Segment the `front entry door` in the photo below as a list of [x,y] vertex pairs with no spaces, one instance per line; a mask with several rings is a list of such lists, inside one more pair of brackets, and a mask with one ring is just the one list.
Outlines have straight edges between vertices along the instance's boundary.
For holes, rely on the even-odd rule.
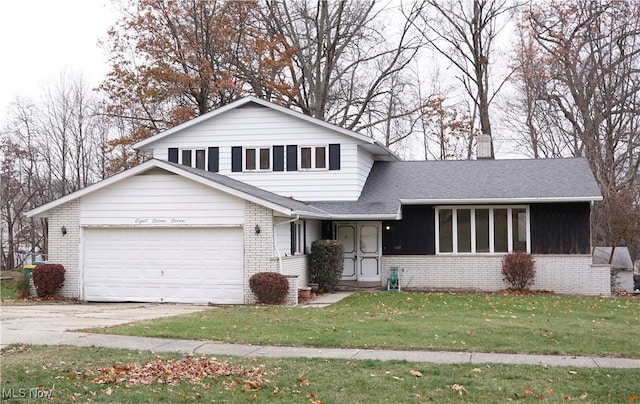
[[344,249],[344,267],[342,277],[343,280],[353,280],[367,282],[372,281],[380,281],[381,239],[381,222],[356,222],[354,223],[338,223],[336,226],[336,239],[342,242]]

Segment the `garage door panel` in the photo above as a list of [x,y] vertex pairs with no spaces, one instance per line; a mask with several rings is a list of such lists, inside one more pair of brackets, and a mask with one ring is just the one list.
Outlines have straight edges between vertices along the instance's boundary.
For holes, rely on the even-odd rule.
[[242,230],[238,228],[102,228],[84,230],[84,291],[86,300],[103,301],[122,301],[204,303],[237,304],[243,302],[243,261]]

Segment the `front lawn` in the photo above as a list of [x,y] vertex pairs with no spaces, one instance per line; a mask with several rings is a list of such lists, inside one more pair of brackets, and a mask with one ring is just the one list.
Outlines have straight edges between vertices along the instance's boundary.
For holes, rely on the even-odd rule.
[[218,341],[232,343],[326,347],[378,348],[412,350],[436,350],[586,355],[640,358],[640,298],[609,298],[536,295],[521,296],[496,294],[438,293],[379,293],[357,293],[338,303],[325,308],[314,308],[275,306],[240,306],[216,307],[198,313],[90,331],[125,335]]
[[[529,402],[553,403],[570,401],[623,403],[636,402],[640,393],[640,374],[637,370],[550,368],[539,366],[488,365],[436,365],[423,363],[311,359],[231,358],[195,357],[187,360],[181,354],[143,352],[106,348],[26,346],[17,345],[5,350],[0,354],[2,365],[2,402],[11,403],[36,402],[112,402],[116,403],[181,402],[218,402],[233,403],[248,402],[325,403],[423,403],[486,402],[490,403],[525,400]],[[209,370],[223,370],[233,374],[204,376]],[[202,366],[201,361],[210,365],[208,369]],[[158,373],[158,367],[166,370]]]
[[0,283],[0,298],[3,302],[5,300],[16,299],[20,295],[20,291],[18,289],[18,283],[20,279],[23,275],[22,271],[19,271],[1,271],[0,274],[3,277],[8,278]]

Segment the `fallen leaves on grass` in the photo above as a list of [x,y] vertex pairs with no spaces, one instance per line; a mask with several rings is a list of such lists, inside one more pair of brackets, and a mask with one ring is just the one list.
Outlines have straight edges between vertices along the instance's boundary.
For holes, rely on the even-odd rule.
[[468,391],[462,385],[456,384],[454,384],[450,386],[451,390],[458,392],[459,395],[463,395],[468,393]]
[[194,358],[190,356],[180,360],[171,360],[165,361],[157,360],[144,364],[134,364],[116,365],[99,369],[99,376],[93,380],[95,384],[124,383],[127,387],[138,385],[148,385],[155,382],[173,385],[185,381],[194,384],[209,376],[237,376],[235,377],[251,378],[242,382],[246,390],[260,388],[264,381],[261,376],[263,370],[259,367],[245,369],[240,366],[232,366],[225,362],[221,362],[204,357]]

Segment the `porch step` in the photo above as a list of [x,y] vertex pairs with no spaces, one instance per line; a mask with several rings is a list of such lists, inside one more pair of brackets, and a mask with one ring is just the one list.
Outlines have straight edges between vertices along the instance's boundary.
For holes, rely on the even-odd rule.
[[382,284],[379,282],[369,282],[347,281],[343,280],[338,282],[336,286],[336,291],[373,291],[382,290]]

